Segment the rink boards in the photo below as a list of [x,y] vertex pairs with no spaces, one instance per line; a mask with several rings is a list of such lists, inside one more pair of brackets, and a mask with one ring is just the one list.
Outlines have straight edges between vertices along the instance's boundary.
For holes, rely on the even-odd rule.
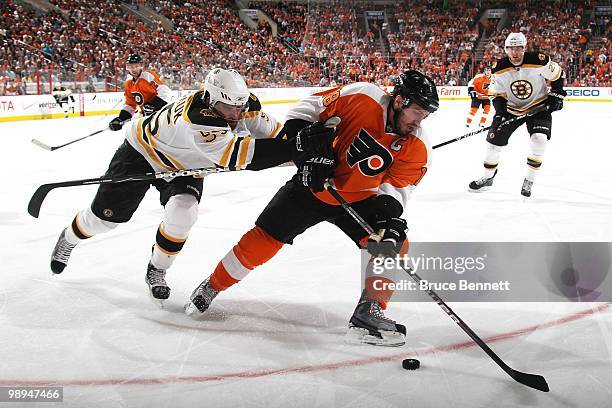
[[[39,95],[0,96],[0,122],[30,120],[65,118],[64,110],[65,106],[61,106],[51,94]],[[124,102],[124,92],[107,92],[105,93],[86,93],[72,94],[73,98],[68,103],[68,116],[83,116],[102,115],[118,113]],[[313,87],[307,88],[255,88],[251,91],[259,97],[264,105],[293,103],[304,97],[331,88]],[[565,101],[572,102],[612,102],[612,88],[577,87],[579,88],[566,88],[568,95]],[[466,87],[439,86],[438,91],[441,101],[466,101],[470,99]],[[183,90],[174,92],[176,98],[195,91],[191,90]]]

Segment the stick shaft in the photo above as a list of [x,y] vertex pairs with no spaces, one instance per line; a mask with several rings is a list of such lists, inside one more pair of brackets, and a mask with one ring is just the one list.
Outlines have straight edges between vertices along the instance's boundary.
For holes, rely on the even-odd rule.
[[[436,149],[458,141],[475,135],[491,129],[493,126],[487,126],[489,127],[482,128],[452,139],[446,141],[433,146],[432,149]],[[532,113],[524,115],[511,118],[503,122],[499,125],[498,129],[508,125],[528,118],[542,111],[547,110],[547,108],[539,109]]]
[[39,215],[41,206],[49,192],[56,188],[88,185],[107,184],[127,182],[145,181],[159,179],[170,179],[175,177],[196,176],[201,176],[209,174],[230,171],[228,168],[204,168],[180,170],[164,172],[152,172],[114,177],[106,177],[76,180],[45,184],[40,186],[33,194],[28,205],[28,213],[36,219]]
[[[542,376],[524,373],[515,370],[508,366],[479,336],[449,307],[440,297],[437,293],[430,289],[424,290],[464,332],[500,367],[510,376],[517,381],[527,386],[546,392],[549,390],[548,385]],[[330,184],[326,181],[325,188],[368,234],[372,234],[374,230]],[[402,267],[420,287],[421,279],[411,268],[405,269]]]

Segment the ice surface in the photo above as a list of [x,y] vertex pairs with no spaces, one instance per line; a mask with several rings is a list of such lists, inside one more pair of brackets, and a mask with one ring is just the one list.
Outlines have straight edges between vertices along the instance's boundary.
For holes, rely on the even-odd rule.
[[[144,276],[157,225],[162,214],[155,189],[151,190],[132,220],[109,234],[97,236],[77,247],[64,274],[50,277],[49,255],[62,228],[93,198],[95,187],[74,187],[52,191],[43,205],[39,220],[31,218],[25,208],[34,189],[42,183],[101,176],[123,136],[108,132],[51,153],[29,143],[33,137],[57,145],[105,126],[110,118],[88,117],[0,124],[5,167],[0,190],[2,269],[0,292],[0,385],[62,384],[65,388],[63,407],[151,406],[314,407],[512,407],[517,406],[608,407],[612,398],[612,316],[607,304],[511,304],[455,303],[452,308],[514,369],[544,375],[552,390],[547,395],[511,381],[434,303],[392,304],[387,314],[408,326],[408,345],[392,349],[345,345],[341,339],[359,294],[359,255],[351,242],[331,225],[319,225],[307,231],[271,261],[216,299],[208,315],[197,322],[182,314],[182,306],[194,286],[210,274],[218,261],[251,225],[273,194],[292,174],[291,168],[213,175],[207,179],[198,222],[167,277],[173,292],[165,310],[156,309],[146,294]],[[530,201],[524,203],[520,194],[528,145],[526,130],[517,131],[503,155],[494,189],[484,194],[467,193],[467,183],[481,175],[484,139],[478,135],[435,151],[432,167],[411,200],[406,215],[412,241],[612,241],[611,135],[612,115],[609,103],[569,103],[563,111],[554,113],[553,135]],[[466,133],[464,123],[468,102],[443,102],[439,112],[424,122],[434,144]],[[422,361],[421,369],[411,372],[401,369],[401,359],[414,355]],[[265,110],[282,119],[289,105],[265,105]]]

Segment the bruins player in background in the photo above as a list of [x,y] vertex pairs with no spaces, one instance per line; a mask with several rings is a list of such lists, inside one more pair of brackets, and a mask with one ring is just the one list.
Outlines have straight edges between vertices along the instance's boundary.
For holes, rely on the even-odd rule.
[[121,129],[124,122],[132,118],[136,111],[140,110],[143,115],[149,115],[159,110],[172,100],[172,92],[168,86],[164,83],[155,71],[151,70],[144,70],[142,57],[137,54],[130,54],[127,59],[126,64],[126,69],[128,72],[128,78],[124,84],[125,104],[117,117],[113,118],[109,124],[109,129],[113,131],[117,131]]
[[479,127],[484,127],[487,120],[491,104],[488,95],[488,90],[491,80],[491,67],[487,66],[484,70],[484,73],[477,74],[468,84],[468,90],[471,100],[470,112],[469,113],[466,122],[466,127],[469,127],[472,123],[479,108],[482,106],[483,112],[479,122]]
[[[233,170],[259,170],[279,165],[291,160],[291,148],[287,141],[276,137],[281,127],[275,119],[262,112],[260,102],[249,91],[242,77],[237,71],[215,68],[206,76],[202,90],[167,105],[152,115],[131,121],[125,132],[125,140],[112,158],[105,177],[112,177],[182,169],[221,167]],[[151,296],[157,304],[170,297],[170,289],[165,280],[166,272],[186,242],[189,232],[196,221],[203,188],[203,179],[199,177],[177,177],[170,180],[162,180],[101,184],[90,206],[78,212],[71,223],[61,233],[51,257],[51,269],[54,274],[62,273],[74,248],[81,242],[101,233],[105,233],[130,220],[152,184],[160,193],[160,202],[164,208],[163,220],[158,227],[145,279]]]
[[[340,228],[357,246],[368,250],[372,256],[393,256],[406,250],[406,222],[402,217],[407,200],[427,171],[431,157],[430,146],[420,124],[428,116],[437,110],[439,105],[436,87],[430,78],[413,70],[400,74],[390,95],[373,83],[360,82],[315,94],[300,101],[288,113],[284,129],[289,140],[299,140],[302,152],[293,158],[299,172],[279,190],[256,220],[254,228],[247,232],[219,263],[212,274],[194,290],[185,308],[187,314],[196,316],[206,311],[217,294],[244,279],[254,268],[267,262],[286,244],[292,244],[294,238],[318,223],[328,221]],[[393,292],[376,285],[383,277],[371,276],[365,279],[365,288],[350,320],[346,339],[350,342],[387,346],[398,346],[405,343],[405,327],[386,317],[383,312]],[[382,237],[379,243],[372,240],[359,224],[354,221],[324,187],[324,182],[329,179],[333,186]],[[329,140],[320,147],[319,140]],[[313,141],[314,150],[308,147]]]
[[[497,173],[500,155],[514,131],[525,122],[530,136],[530,152],[527,158],[527,169],[521,192],[524,197],[531,197],[532,187],[537,173],[541,166],[547,144],[551,137],[552,117],[551,113],[563,109],[563,100],[567,93],[563,90],[564,82],[564,72],[558,64],[542,53],[536,52],[525,52],[527,41],[525,35],[519,32],[509,34],[505,41],[505,49],[507,56],[497,61],[493,67],[493,78],[488,92],[493,99],[495,114],[487,139],[487,149],[484,162],[484,177],[469,183],[469,189],[476,192],[485,190],[492,186],[494,178]],[[519,121],[500,127],[501,123],[513,117],[532,114],[524,121]],[[551,82],[551,89],[549,93],[547,81]]]

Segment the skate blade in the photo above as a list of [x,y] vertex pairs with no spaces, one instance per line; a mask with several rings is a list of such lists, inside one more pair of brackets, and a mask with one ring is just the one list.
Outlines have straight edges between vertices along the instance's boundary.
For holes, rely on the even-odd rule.
[[154,297],[150,291],[148,291],[148,294],[151,301],[157,306],[161,309],[164,309],[164,303],[166,299],[158,299]]
[[189,302],[185,304],[184,308],[185,314],[191,317],[198,317],[202,315],[203,315],[196,306],[193,302],[189,301]]
[[489,187],[482,187],[479,189],[473,189],[468,187],[468,191],[474,193],[480,193],[485,192],[491,189],[492,186],[487,186]]
[[372,335],[368,329],[353,326],[348,329],[344,339],[345,343],[360,345],[365,344],[378,346],[395,347],[403,346],[405,343],[405,337],[402,333],[395,331],[387,331],[383,330],[379,331],[381,337],[374,335]]

